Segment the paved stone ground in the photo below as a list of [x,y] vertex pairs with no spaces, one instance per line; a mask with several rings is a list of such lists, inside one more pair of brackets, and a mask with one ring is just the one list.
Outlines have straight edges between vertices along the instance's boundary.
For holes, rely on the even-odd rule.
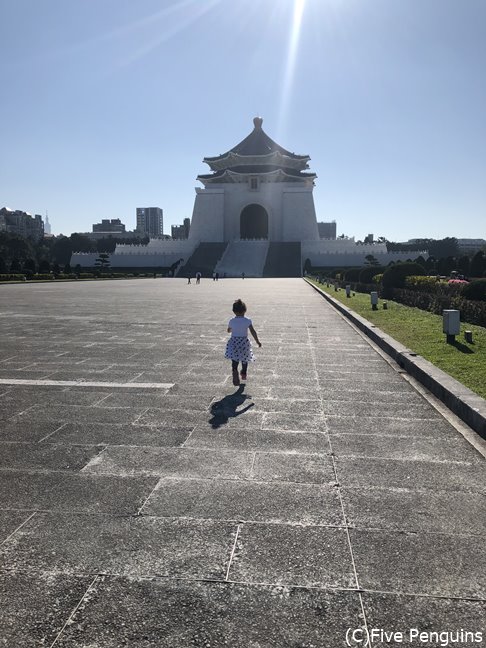
[[[1,287],[0,418],[0,611],[0,644],[12,648],[43,646],[100,648],[273,647],[314,648],[346,646],[346,629],[364,627],[407,632],[410,627],[431,631],[484,631],[486,614],[485,481],[484,459],[418,392],[312,289],[299,279],[207,281],[189,287],[182,279]],[[223,353],[232,300],[244,298],[263,344],[244,387],[234,389]],[[404,645],[377,638],[373,647]],[[444,646],[435,640],[407,645]],[[64,381],[83,381],[87,386],[72,386]],[[450,645],[484,645],[467,640]]]

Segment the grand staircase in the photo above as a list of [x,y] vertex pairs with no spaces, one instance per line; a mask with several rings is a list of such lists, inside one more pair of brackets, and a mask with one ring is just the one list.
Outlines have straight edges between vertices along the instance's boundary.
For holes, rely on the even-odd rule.
[[263,270],[263,277],[298,277],[302,276],[301,256],[301,242],[271,242],[269,246],[265,264]]
[[178,273],[178,277],[186,277],[190,274],[193,278],[197,272],[201,272],[203,277],[211,277],[219,260],[223,255],[228,244],[226,243],[207,243],[200,243],[186,263]]
[[257,240],[255,241],[245,240],[234,241],[229,243],[224,254],[216,266],[216,270],[221,277],[240,277],[244,271],[246,277],[262,277],[268,250],[269,244],[267,240]]

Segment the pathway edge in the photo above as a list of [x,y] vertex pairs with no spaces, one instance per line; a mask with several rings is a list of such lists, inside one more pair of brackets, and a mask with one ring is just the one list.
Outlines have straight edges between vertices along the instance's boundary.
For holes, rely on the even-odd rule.
[[367,320],[333,298],[311,282],[306,279],[304,280],[335,308],[354,324],[394,360],[402,368],[422,384],[455,414],[478,434],[481,438],[486,439],[486,400],[481,397],[422,357],[416,354]]

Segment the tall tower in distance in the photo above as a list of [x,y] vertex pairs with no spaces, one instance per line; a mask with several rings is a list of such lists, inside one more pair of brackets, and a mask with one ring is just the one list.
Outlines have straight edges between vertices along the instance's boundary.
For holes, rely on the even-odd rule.
[[136,229],[142,234],[148,235],[151,238],[163,237],[163,210],[158,207],[136,208]]

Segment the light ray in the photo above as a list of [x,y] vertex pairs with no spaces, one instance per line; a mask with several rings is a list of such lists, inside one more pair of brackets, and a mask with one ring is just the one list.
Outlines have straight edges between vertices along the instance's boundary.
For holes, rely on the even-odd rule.
[[290,33],[287,58],[280,100],[280,108],[277,129],[278,136],[281,137],[284,131],[293,83],[299,43],[302,21],[306,0],[294,0],[293,14]]
[[187,0],[182,4],[187,5],[192,5],[192,10],[189,12],[186,11],[184,17],[177,22],[173,27],[167,28],[156,37],[147,43],[122,61],[121,66],[129,65],[148,55],[152,51],[178,34],[222,2],[222,0],[209,0],[203,4],[196,0]]

